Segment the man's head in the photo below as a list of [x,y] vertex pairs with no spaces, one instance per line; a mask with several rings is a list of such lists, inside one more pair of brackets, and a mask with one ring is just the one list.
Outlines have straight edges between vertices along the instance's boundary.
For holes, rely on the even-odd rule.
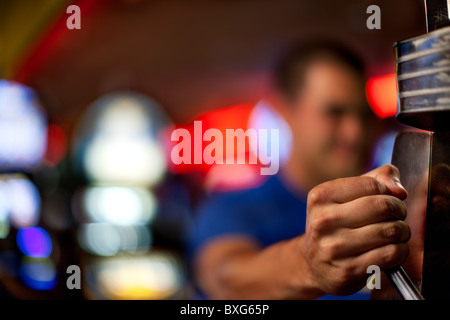
[[361,62],[346,50],[334,44],[314,43],[294,48],[280,63],[275,74],[276,81],[283,98],[282,111],[293,132],[293,145],[291,165],[298,166],[297,171],[302,172],[302,178],[307,179],[306,184],[315,184],[341,177],[360,174],[364,167],[365,153],[368,139],[368,135],[365,126],[370,113],[365,97],[363,67]]

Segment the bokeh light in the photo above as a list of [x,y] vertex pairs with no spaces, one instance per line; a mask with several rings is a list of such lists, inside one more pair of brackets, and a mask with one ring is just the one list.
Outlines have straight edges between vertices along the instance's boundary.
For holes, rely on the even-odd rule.
[[171,253],[153,253],[139,257],[116,257],[105,260],[98,261],[94,277],[96,281],[96,289],[103,299],[118,299],[123,300],[130,299],[134,300],[147,299],[168,299],[175,295],[182,287],[182,271],[179,263]]
[[[277,147],[279,151],[279,162],[280,166],[286,162],[290,155],[292,147],[292,132],[288,124],[280,114],[265,100],[261,100],[256,104],[249,117],[249,128],[253,128],[258,131],[261,130],[267,130],[268,133],[267,144],[261,143],[256,144],[251,142],[250,148],[255,154],[259,155],[261,151],[265,154],[269,154],[273,143],[278,143]],[[278,141],[271,141],[270,136],[270,130],[279,130],[279,137]]]
[[[210,142],[203,142],[203,136],[207,130],[212,129],[222,134],[222,137],[226,137],[227,130],[236,130],[241,129],[245,131],[248,129],[249,117],[255,105],[248,103],[234,105],[220,108],[213,108],[199,115],[192,121],[185,125],[177,125],[177,129],[182,129],[187,131],[191,137],[191,142],[186,144],[190,146],[191,154],[191,163],[184,163],[176,164],[170,160],[169,167],[170,171],[177,174],[197,172],[198,173],[206,174],[217,164],[208,164],[203,160],[199,163],[195,163],[194,154],[197,152],[203,154]],[[249,144],[246,142],[243,150],[238,150],[237,144],[230,140],[223,139],[223,148],[217,147],[217,152],[223,160],[224,164],[218,165],[222,167],[234,166],[233,164],[225,163],[227,159],[232,160],[236,165],[238,157],[243,157],[248,158],[250,151]],[[179,142],[175,140],[170,142],[171,151]],[[201,143],[195,142],[197,133],[202,141]],[[245,163],[245,165],[257,167],[259,164],[250,165]],[[240,176],[234,176],[235,180],[239,180]],[[196,151],[196,145],[201,147]],[[220,177],[212,179],[219,181]]]
[[101,98],[88,108],[75,136],[76,140],[74,144],[75,154],[89,180],[93,182],[112,183],[128,183],[151,186],[159,182],[165,174],[167,166],[167,160],[166,155],[160,143],[160,132],[171,123],[156,102],[145,96],[133,93],[114,93]]
[[57,274],[55,265],[50,258],[42,259],[30,258],[26,257],[22,262],[20,266],[19,274],[22,281],[25,285],[32,289],[37,290],[49,290],[53,289],[56,285],[57,281]]
[[399,131],[393,130],[389,130],[380,136],[374,146],[372,162],[372,167],[379,167],[391,163],[393,150],[396,136]]
[[61,127],[57,125],[53,124],[48,124],[47,134],[48,138],[47,143],[47,148],[43,160],[47,166],[52,167],[60,163],[66,154],[68,146],[67,143],[67,138],[65,133]]
[[396,115],[398,102],[397,91],[396,74],[390,74],[388,75],[369,78],[366,85],[366,95],[370,106],[376,115],[380,118],[384,118]]
[[0,80],[0,171],[8,171],[20,169],[31,170],[40,162],[46,150],[47,136],[47,122],[42,109],[34,92],[29,88],[14,82]]
[[80,226],[77,233],[78,242],[85,251],[91,254],[101,256],[113,256],[122,252],[131,253],[145,253],[149,248],[151,244],[151,234],[149,229],[144,226],[138,225],[116,225],[108,223],[85,223]]
[[37,227],[31,227],[27,228],[23,228],[19,229],[16,236],[16,240],[18,247],[23,254],[30,257],[35,258],[46,258],[50,256],[53,247],[51,238],[47,232],[43,228]]
[[[278,154],[277,165],[283,165],[290,155],[292,140],[292,133],[288,124],[276,110],[266,100],[261,100],[257,104],[246,110],[241,107],[240,109],[234,108],[234,113],[229,118],[233,119],[236,117],[241,120],[234,123],[230,119],[230,127],[240,127],[244,130],[252,129],[256,131],[257,140],[249,139],[248,148],[246,145],[246,157],[250,159],[250,153],[259,157],[261,154],[266,155],[272,155],[272,148],[276,148]],[[260,159],[256,165],[249,164],[249,160],[245,165],[239,164],[212,164],[205,178],[205,188],[212,191],[228,191],[249,188],[257,186],[265,180],[266,176],[261,175],[261,167],[267,167],[261,162],[268,162]],[[272,130],[278,130],[278,141],[272,141]],[[267,141],[262,140],[260,133],[265,131],[267,134]],[[215,126],[215,124],[210,121],[210,125]],[[237,157],[236,152],[231,157]],[[245,115],[245,123],[243,120]]]
[[109,186],[107,187],[89,187],[84,194],[83,198],[84,208],[91,220],[97,222],[108,222],[114,224],[124,225],[143,224],[149,223],[154,218],[156,206],[156,201],[153,195],[146,188],[115,186]]
[[12,225],[17,228],[22,228],[35,226],[39,220],[40,214],[41,201],[39,192],[36,186],[31,181],[24,177],[16,176],[12,176],[5,181],[6,185],[4,189],[7,195],[7,199],[9,207],[9,217]]

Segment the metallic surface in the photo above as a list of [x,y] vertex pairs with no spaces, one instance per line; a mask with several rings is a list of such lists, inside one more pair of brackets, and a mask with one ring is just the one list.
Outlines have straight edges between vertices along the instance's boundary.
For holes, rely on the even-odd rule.
[[429,183],[429,192],[426,219],[423,264],[422,291],[423,295],[428,299],[450,299],[450,277],[449,273],[450,269],[450,132],[435,132],[433,135],[432,144]]
[[410,254],[403,266],[385,272],[393,287],[387,286],[382,294],[373,295],[378,298],[383,297],[399,298],[393,292],[392,287],[403,299],[412,300],[423,299],[422,294],[428,299],[450,298],[448,291],[450,280],[448,273],[450,265],[450,133],[449,129],[450,111],[450,25],[449,20],[450,2],[446,0],[425,0],[427,27],[429,33],[406,40],[394,43],[398,96],[398,108],[397,119],[401,122],[422,129],[436,132],[402,131],[397,135],[394,147],[392,162],[400,171],[401,180],[408,192],[408,197],[405,202],[408,212],[407,221],[411,229],[411,238],[409,242]]
[[[420,293],[422,282],[422,275],[424,244],[424,235],[426,216],[430,157],[432,138],[433,134],[429,132],[410,131],[404,130],[399,133],[396,138],[392,158],[392,163],[400,170],[400,177],[402,184],[408,192],[408,196],[405,202],[408,214],[405,220],[411,228],[411,237],[408,243],[410,250],[409,256],[403,265],[403,269],[397,268],[397,272],[389,271],[386,273],[394,287],[386,283],[384,295],[398,297],[394,291],[395,288],[398,293],[407,292]],[[399,296],[405,299],[410,299],[406,293]],[[409,276],[405,276],[406,272]]]
[[425,299],[450,299],[450,277],[448,273],[450,269],[450,131],[429,132],[404,130],[400,132],[395,140],[392,162],[399,169],[401,182],[408,192],[408,196],[405,202],[408,214],[405,221],[409,224],[411,231],[411,237],[408,243],[410,251],[409,256],[402,266],[403,270],[399,268],[385,272],[390,282],[383,280],[381,292],[374,292],[373,297],[377,299],[398,299],[417,300],[417,291],[421,293]]
[[398,108],[397,119],[401,122],[414,127],[429,130],[440,130],[446,127],[450,118],[450,26],[426,34],[402,41],[394,43],[394,51],[396,62],[396,68],[398,95]]
[[401,295],[404,300],[424,300],[424,298],[418,289],[414,285],[402,267],[400,267],[393,270],[389,270],[385,271],[394,286],[399,294]]
[[409,131],[401,131],[396,138],[393,151],[392,162],[400,171],[400,179],[403,185],[408,192],[408,196],[405,202],[407,209],[407,217],[405,221],[409,224],[411,231],[411,237],[408,243],[410,250],[410,255],[403,265],[403,267],[408,274],[415,285],[420,289],[422,284],[422,275],[425,228],[429,183],[429,167],[431,159],[431,153],[433,133],[429,132]]
[[[402,299],[415,300],[419,299],[422,286],[422,279],[425,225],[428,194],[429,170],[429,166],[431,159],[431,148],[433,133],[429,132],[405,130],[398,133],[395,141],[391,163],[399,169],[400,173],[400,179],[402,184],[408,192],[408,196],[404,201],[407,208],[407,216],[405,220],[410,227],[411,232],[411,236],[408,242],[410,253],[408,257],[401,267],[385,271],[385,277],[382,277],[381,290],[372,290],[372,299]],[[416,297],[409,295],[411,291]]]

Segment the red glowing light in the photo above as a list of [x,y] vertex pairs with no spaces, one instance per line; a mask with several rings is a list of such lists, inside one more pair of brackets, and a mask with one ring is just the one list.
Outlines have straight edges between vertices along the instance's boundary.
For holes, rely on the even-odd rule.
[[388,75],[370,78],[367,82],[366,87],[366,93],[368,101],[372,109],[376,115],[380,118],[384,118],[396,115],[397,109],[397,95],[396,78],[395,74],[390,74]]
[[48,166],[52,167],[58,164],[64,157],[66,153],[67,149],[67,139],[65,134],[62,129],[58,126],[51,123],[48,127],[48,136],[47,149],[44,157],[44,161]]
[[[201,121],[201,136],[208,129],[213,128],[219,130],[225,138],[227,129],[243,129],[244,131],[248,129],[248,121],[250,114],[254,107],[254,104],[240,104],[224,108],[212,110],[204,113],[195,118],[192,122],[186,125],[176,127],[175,129],[182,128],[188,130],[192,138],[191,143],[191,149],[194,154],[194,142],[195,136],[194,121]],[[178,173],[198,172],[205,174],[211,169],[212,165],[208,165],[203,162],[200,164],[194,164],[194,160],[193,158],[191,164],[182,164],[176,165],[169,161],[169,169],[171,172]],[[245,156],[248,160],[248,153],[250,152],[248,144],[246,142],[245,151]],[[210,143],[201,141],[201,149],[203,152],[205,146]],[[169,149],[173,148],[178,142],[171,142],[169,145]],[[238,155],[235,144],[235,153],[232,155],[236,161]],[[225,156],[226,145],[229,141],[225,141],[223,153]],[[253,165],[258,167],[258,164]]]

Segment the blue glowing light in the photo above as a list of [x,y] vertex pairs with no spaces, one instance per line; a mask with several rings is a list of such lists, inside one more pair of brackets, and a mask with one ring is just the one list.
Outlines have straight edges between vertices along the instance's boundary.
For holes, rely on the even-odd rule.
[[259,148],[263,149],[264,154],[270,154],[271,144],[275,143],[278,144],[277,148],[279,152],[279,161],[281,165],[287,161],[291,153],[292,147],[292,132],[290,126],[277,110],[268,102],[264,100],[260,100],[255,106],[250,115],[248,126],[257,130],[279,130],[279,137],[278,141],[271,141],[270,133],[266,144],[262,143],[257,143],[254,141],[250,141],[251,150],[258,155],[260,154]]
[[28,228],[23,228],[19,229],[16,237],[16,241],[19,248],[21,252],[27,256],[35,258],[47,258],[50,254],[52,250],[52,242],[50,237],[48,233],[43,229],[39,227],[30,227]]
[[396,136],[398,132],[394,130],[393,131],[389,131],[385,133],[379,138],[374,147],[374,150],[372,158],[372,166],[373,168],[382,166],[391,163],[392,154],[394,146]]
[[53,262],[49,259],[44,259],[26,258],[22,263],[19,271],[20,277],[23,283],[30,288],[36,290],[50,290],[54,288],[57,281],[57,277],[56,268]]

